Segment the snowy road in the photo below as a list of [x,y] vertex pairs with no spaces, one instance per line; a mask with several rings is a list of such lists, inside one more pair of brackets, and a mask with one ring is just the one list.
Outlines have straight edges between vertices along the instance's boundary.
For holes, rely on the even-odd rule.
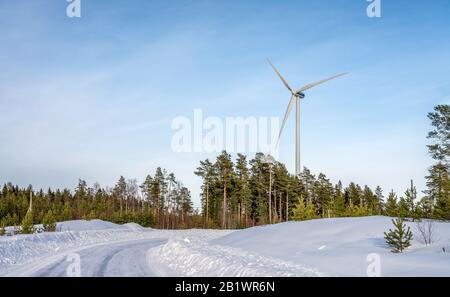
[[[392,254],[383,237],[383,232],[392,226],[391,219],[386,217],[363,217],[357,218],[325,219],[300,222],[292,222],[240,230],[159,230],[141,227],[135,224],[119,225],[103,221],[70,221],[61,223],[65,230],[58,232],[52,232],[28,235],[0,236],[0,276],[107,276],[177,276],[208,277],[303,276],[368,276],[368,268],[377,263],[381,276],[450,276],[450,238],[450,223],[435,222],[435,232],[436,238],[433,244],[428,246],[420,242],[420,236],[416,233],[411,248],[402,254]],[[379,262],[372,262],[368,256],[379,256]],[[406,222],[413,231],[414,223]]]
[[127,242],[111,243],[80,249],[74,252],[47,259],[43,259],[35,263],[31,263],[21,272],[21,276],[58,277],[71,276],[74,270],[70,268],[75,264],[74,256],[79,259],[79,266],[80,276],[85,277],[106,277],[123,276],[128,277],[151,276],[158,276],[152,269],[151,265],[147,261],[147,253],[149,249],[166,243],[168,239],[148,239],[144,240],[135,240]]

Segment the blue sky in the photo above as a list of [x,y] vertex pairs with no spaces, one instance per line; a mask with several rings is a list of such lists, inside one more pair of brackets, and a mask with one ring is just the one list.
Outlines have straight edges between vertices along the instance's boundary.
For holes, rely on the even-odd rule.
[[[426,1],[382,0],[382,19],[367,18],[365,0],[337,1],[236,1],[192,1],[82,0],[82,18],[68,18],[65,13],[67,2],[63,0],[0,0],[0,182],[12,181],[21,185],[33,184],[38,187],[74,187],[78,178],[111,187],[120,175],[141,179],[160,165],[174,172],[192,191],[194,199],[197,203],[201,180],[192,174],[200,159],[214,158],[215,154],[178,154],[171,151],[171,120],[178,116],[192,117],[194,108],[201,108],[205,116],[275,116],[282,117],[290,96],[275,76],[265,59],[269,56],[295,87],[344,71],[351,75],[310,91],[302,106],[302,163],[316,173],[322,171],[333,181],[353,181],[403,193],[412,178],[423,191],[425,171],[432,162],[426,151],[426,133],[430,129],[426,114],[437,104],[450,103],[450,2],[445,0]],[[292,117],[287,123],[280,149],[280,158],[292,172],[294,168],[294,122]]]

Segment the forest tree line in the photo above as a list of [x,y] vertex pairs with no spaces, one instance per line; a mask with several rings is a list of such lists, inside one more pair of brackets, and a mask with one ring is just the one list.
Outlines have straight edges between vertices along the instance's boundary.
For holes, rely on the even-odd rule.
[[[69,189],[58,190],[34,191],[31,185],[25,189],[7,182],[0,191],[0,228],[7,226],[14,226],[35,224],[54,225],[54,222],[81,219],[100,219],[118,223],[135,222],[142,225],[165,229],[186,228],[193,226],[192,215],[193,209],[190,191],[179,181],[175,177],[174,173],[169,173],[158,167],[153,176],[148,175],[142,184],[138,184],[136,179],[125,179],[122,175],[113,188],[103,188],[97,183],[90,188],[84,180],[79,180],[78,184],[73,193]],[[32,200],[32,208],[29,207]]]
[[391,191],[385,195],[380,185],[373,189],[366,185],[361,186],[353,182],[344,187],[341,182],[334,184],[322,173],[315,175],[305,167],[299,177],[289,173],[285,165],[262,153],[257,153],[250,161],[244,154],[238,154],[235,160],[224,150],[213,163],[207,159],[202,161],[194,173],[202,178],[201,199],[201,213],[194,211],[190,191],[172,174],[158,167],[153,176],[148,175],[141,185],[134,179],[127,180],[122,176],[113,188],[103,188],[97,183],[90,188],[85,181],[80,179],[74,192],[67,189],[59,190],[36,191],[31,187],[21,188],[10,183],[5,184],[0,192],[0,234],[4,232],[4,226],[21,226],[25,233],[32,233],[34,224],[44,223],[44,229],[55,229],[55,222],[78,219],[101,219],[118,223],[136,222],[142,225],[165,229],[198,227],[211,228],[243,228],[292,220],[305,220],[319,218],[383,215],[406,218],[432,218],[442,220],[450,220],[450,105],[438,105],[428,116],[434,129],[427,134],[431,142],[428,146],[428,151],[435,162],[429,169],[426,178],[427,189],[422,195],[418,193],[412,181],[404,193],[397,194]]
[[303,219],[381,215],[414,218],[432,218],[442,220],[450,220],[450,183],[449,179],[450,139],[450,105],[438,105],[428,116],[433,127],[427,136],[431,141],[428,150],[435,163],[430,169],[426,179],[427,191],[420,197],[412,181],[409,187],[399,195],[390,190],[386,198],[380,186],[373,189],[352,182],[344,188],[341,182],[333,185],[323,172],[315,176],[305,167],[299,177],[290,174],[284,165],[270,157],[260,153],[250,160],[243,154],[238,154],[236,160],[232,160],[231,155],[224,151],[212,162],[207,159],[201,162],[195,173],[203,179],[201,202],[205,225],[209,227],[238,228]]

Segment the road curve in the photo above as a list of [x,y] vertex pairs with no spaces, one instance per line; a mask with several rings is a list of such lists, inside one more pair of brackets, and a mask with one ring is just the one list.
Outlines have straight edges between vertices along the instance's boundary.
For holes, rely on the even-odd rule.
[[43,267],[42,263],[38,263],[42,268],[30,274],[30,276],[45,277],[58,277],[73,276],[73,272],[78,270],[72,270],[76,258],[80,259],[79,266],[80,277],[113,277],[117,276],[126,277],[135,277],[158,276],[147,261],[147,251],[152,248],[167,242],[167,239],[148,239],[134,241],[114,243],[87,248],[79,250],[75,253],[69,254]]

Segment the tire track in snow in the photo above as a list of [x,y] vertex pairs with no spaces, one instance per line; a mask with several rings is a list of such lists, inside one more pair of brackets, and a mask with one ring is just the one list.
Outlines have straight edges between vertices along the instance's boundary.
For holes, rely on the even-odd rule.
[[[167,242],[165,239],[152,239],[148,240],[140,240],[136,241],[115,243],[81,249],[76,252],[80,257],[81,276],[86,277],[95,276],[93,277],[126,276],[154,276],[155,272],[151,270],[146,260],[146,254],[149,249]],[[66,261],[66,257],[39,269],[30,275],[41,277],[58,276],[62,277],[67,276],[67,268],[71,263]]]

